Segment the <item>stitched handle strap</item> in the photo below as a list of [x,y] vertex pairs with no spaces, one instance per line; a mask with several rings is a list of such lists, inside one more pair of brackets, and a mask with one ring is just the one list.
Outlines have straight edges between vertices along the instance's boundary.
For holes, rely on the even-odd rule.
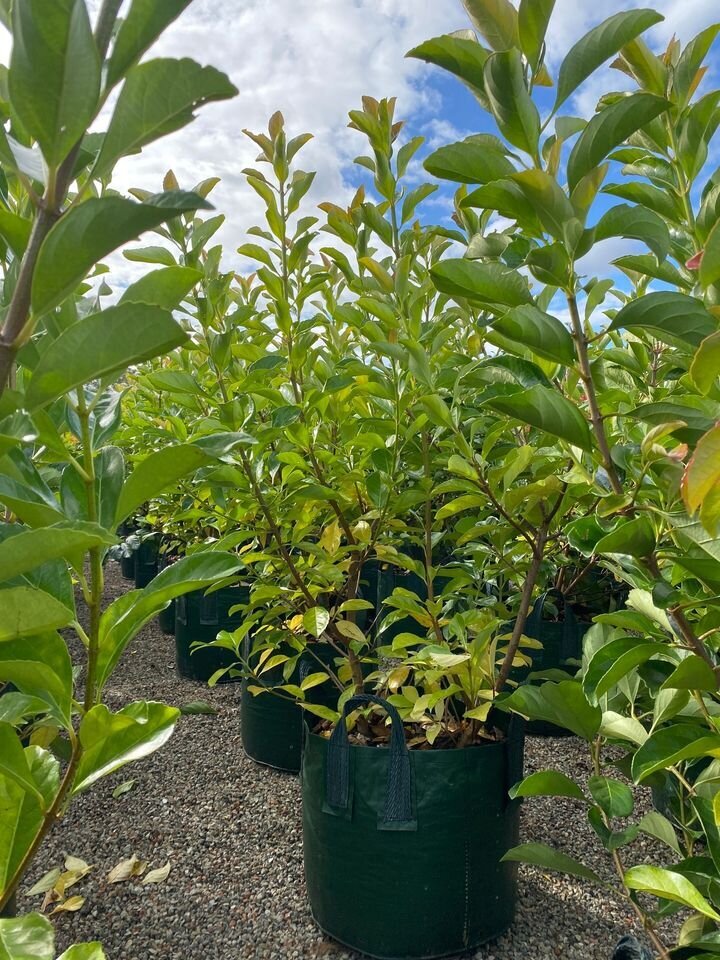
[[413,821],[411,768],[409,752],[405,740],[402,722],[396,709],[382,698],[369,694],[362,694],[351,697],[345,704],[342,715],[331,736],[328,747],[326,773],[326,803],[335,808],[347,810],[350,799],[350,747],[345,719],[350,712],[356,708],[374,704],[385,710],[391,720],[391,733],[389,749],[387,786],[383,820],[387,823],[405,823]]

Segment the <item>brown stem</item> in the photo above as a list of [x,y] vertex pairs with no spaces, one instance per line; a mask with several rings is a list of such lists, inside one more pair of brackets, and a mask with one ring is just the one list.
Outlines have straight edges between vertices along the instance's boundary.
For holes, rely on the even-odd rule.
[[575,294],[568,294],[567,298],[573,329],[573,333],[577,351],[581,377],[590,408],[591,420],[596,439],[610,483],[615,494],[622,494],[623,490],[611,454],[605,430],[604,421],[598,405],[588,354],[587,341],[579,313]]
[[547,530],[541,528],[533,548],[533,557],[523,587],[519,609],[509,644],[499,673],[495,683],[495,694],[499,693],[503,689],[511,671],[513,664],[528,617],[532,601],[532,596],[542,562]]

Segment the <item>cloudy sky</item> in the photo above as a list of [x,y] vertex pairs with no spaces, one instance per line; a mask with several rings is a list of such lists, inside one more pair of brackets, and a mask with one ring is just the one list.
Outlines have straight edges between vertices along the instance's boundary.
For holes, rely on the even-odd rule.
[[[231,252],[244,240],[244,231],[261,217],[254,193],[246,186],[241,170],[253,163],[257,150],[243,134],[242,129],[263,130],[271,113],[283,111],[290,134],[311,131],[316,137],[301,153],[302,169],[318,171],[315,185],[306,202],[310,206],[325,199],[340,203],[352,196],[358,181],[351,159],[364,149],[361,134],[347,129],[347,111],[358,106],[363,94],[398,97],[397,117],[407,119],[407,137],[422,134],[435,146],[489,127],[473,99],[460,84],[436,69],[404,56],[409,49],[430,37],[469,26],[460,0],[195,0],[154,49],[153,55],[188,56],[225,70],[241,92],[234,101],[206,106],[192,126],[147,148],[141,156],[125,160],[117,170],[117,186],[159,189],[164,172],[171,167],[185,188],[210,175],[223,178],[212,199],[228,219],[220,238]],[[626,0],[557,0],[548,40],[548,63],[556,67],[570,44],[603,17],[641,4]],[[720,16],[717,0],[655,0],[655,7],[667,18],[650,33],[651,44],[661,48],[674,33],[685,42]],[[608,78],[602,71],[582,88],[569,109],[589,117]],[[447,214],[447,201],[440,196],[436,211],[439,218]],[[623,79],[614,71],[612,83],[618,87]]]

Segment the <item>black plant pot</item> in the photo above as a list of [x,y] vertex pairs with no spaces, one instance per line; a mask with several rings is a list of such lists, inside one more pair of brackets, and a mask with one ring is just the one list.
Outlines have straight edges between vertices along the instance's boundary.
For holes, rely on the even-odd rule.
[[134,578],[136,588],[143,588],[149,584],[157,574],[158,570],[158,549],[159,545],[157,537],[150,537],[141,541],[137,549],[134,553]]
[[[206,683],[218,670],[232,666],[238,661],[233,651],[217,647],[193,647],[197,643],[207,643],[215,640],[220,631],[232,632],[239,627],[242,621],[241,613],[230,615],[229,610],[236,605],[248,602],[249,592],[245,586],[223,588],[207,595],[202,590],[194,591],[178,598],[175,607],[176,662],[179,675],[185,678]],[[223,682],[234,679],[226,676]]]
[[124,579],[130,580],[134,580],[135,576],[135,554],[134,552],[129,555],[121,557],[120,564],[121,574]]
[[[157,618],[159,628],[164,633],[168,635],[175,635],[176,609],[176,602],[173,598],[164,610],[160,611]],[[166,556],[167,555],[161,555],[158,561],[158,573],[164,569],[171,565]]]
[[303,825],[305,873],[311,910],[321,930],[344,945],[373,957],[412,960],[463,953],[501,935],[512,924],[517,896],[515,864],[500,862],[503,855],[518,842],[520,804],[509,799],[507,790],[523,776],[523,724],[517,717],[509,721],[507,739],[486,745],[444,750],[408,750],[397,711],[378,699],[367,695],[347,701],[345,711],[371,701],[385,704],[393,724],[390,748],[349,745],[344,722],[338,725],[330,739],[307,733],[302,764]]

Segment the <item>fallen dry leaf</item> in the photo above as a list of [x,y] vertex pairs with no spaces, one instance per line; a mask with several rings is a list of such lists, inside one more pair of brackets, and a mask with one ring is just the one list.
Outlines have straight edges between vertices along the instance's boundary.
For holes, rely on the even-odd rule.
[[59,904],[51,911],[51,915],[52,915],[62,912],[76,912],[85,904],[85,898],[81,896],[73,896]]
[[31,896],[47,892],[52,889],[59,878],[61,874],[60,868],[54,868],[48,872],[27,891],[27,895]]
[[141,860],[134,854],[132,857],[119,863],[114,867],[110,871],[107,878],[108,883],[114,883],[123,882],[142,875],[147,868],[147,861]]
[[171,867],[170,862],[167,862],[163,867],[157,868],[150,871],[142,878],[142,884],[155,884],[164,882],[168,877]]

